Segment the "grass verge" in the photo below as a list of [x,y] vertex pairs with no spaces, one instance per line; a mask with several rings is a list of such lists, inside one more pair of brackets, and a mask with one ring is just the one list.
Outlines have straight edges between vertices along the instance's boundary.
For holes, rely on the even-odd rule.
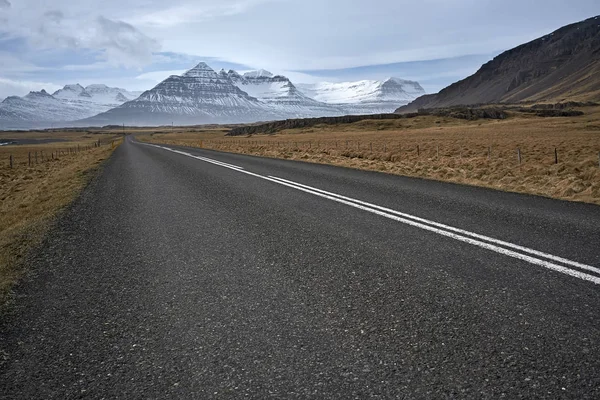
[[367,120],[346,124],[314,126],[309,128],[284,130],[273,135],[260,135],[241,137],[224,137],[223,132],[218,130],[190,131],[180,128],[175,132],[164,132],[138,136],[139,140],[158,143],[200,147],[223,151],[335,165],[486,187],[507,191],[526,193],[567,200],[600,204],[600,106],[583,107],[584,116],[546,118],[513,111],[506,120],[486,120],[468,121],[445,117],[427,116],[397,120]]
[[[113,135],[88,135],[80,132],[56,133],[37,133],[17,134],[0,132],[0,138],[39,139],[60,139],[60,142],[37,144],[0,146],[0,307],[3,309],[9,299],[10,290],[26,271],[25,256],[29,250],[39,244],[57,213],[71,203],[85,186],[93,172],[112,152],[121,141],[120,137]],[[13,167],[10,166],[10,155],[13,159]],[[30,154],[32,160],[31,165],[29,161]],[[102,143],[98,147],[98,139]],[[35,158],[37,152],[37,163]]]

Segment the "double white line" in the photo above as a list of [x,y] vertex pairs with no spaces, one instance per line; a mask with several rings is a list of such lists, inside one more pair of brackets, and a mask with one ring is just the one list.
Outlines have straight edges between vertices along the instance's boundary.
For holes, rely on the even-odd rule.
[[265,176],[244,170],[244,168],[212,159],[195,155],[182,151],[158,145],[145,144],[227,168],[304,192],[368,212],[399,222],[489,250],[578,278],[600,285],[600,268],[595,267],[539,251],[490,237],[447,225],[352,198],[274,176]]

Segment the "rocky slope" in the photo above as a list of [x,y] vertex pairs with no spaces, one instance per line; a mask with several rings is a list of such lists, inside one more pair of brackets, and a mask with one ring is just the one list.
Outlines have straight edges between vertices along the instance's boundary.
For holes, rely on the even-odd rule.
[[581,22],[565,26],[550,34],[502,53],[484,65],[473,75],[449,86],[438,93],[423,96],[406,106],[399,108],[397,112],[413,112],[422,108],[438,108],[459,105],[494,103],[543,102],[582,101],[600,101],[600,17],[594,17]]

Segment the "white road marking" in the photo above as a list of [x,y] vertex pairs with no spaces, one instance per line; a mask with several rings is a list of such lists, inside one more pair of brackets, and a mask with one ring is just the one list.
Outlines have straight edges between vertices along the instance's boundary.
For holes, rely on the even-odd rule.
[[[247,171],[241,167],[230,164],[157,145],[143,143],[143,144],[159,148],[207,162],[288,187],[372,213],[399,222],[448,237],[511,257],[525,261],[542,267],[597,284],[600,284],[600,277],[592,275],[554,263],[558,262],[600,274],[600,268],[595,267],[511,243],[450,226],[359,200],[273,176],[265,176]],[[531,256],[535,255],[549,260],[545,260]],[[519,250],[526,255],[513,250]],[[500,247],[499,244],[508,248]]]
[[493,243],[511,248],[527,253],[549,259],[553,261],[562,263],[600,274],[600,268],[598,268],[546,253],[500,240],[461,229],[415,216],[376,205],[347,197],[295,182],[271,176],[270,177],[275,179],[336,197],[347,200],[386,212],[438,227],[447,230],[455,232]]

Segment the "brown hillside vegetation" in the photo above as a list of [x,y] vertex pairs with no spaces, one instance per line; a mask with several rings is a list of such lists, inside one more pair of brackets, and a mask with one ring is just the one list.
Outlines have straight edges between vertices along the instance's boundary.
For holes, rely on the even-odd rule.
[[[306,128],[284,130],[268,136],[224,137],[222,131],[187,132],[184,128],[174,133],[160,133],[138,136],[140,140],[166,144],[194,146],[224,151],[328,164],[493,188],[503,190],[534,194],[562,199],[600,204],[600,106],[582,108],[584,115],[570,117],[544,118],[528,113],[511,111],[509,117],[503,120],[485,120],[469,121],[461,119],[428,115],[408,119],[388,120],[365,120],[353,123],[333,125],[318,125]],[[556,164],[555,150],[559,160]]]
[[419,116],[432,115],[450,117],[469,120],[486,119],[502,119],[506,118],[506,114],[503,109],[490,107],[480,108],[452,107],[454,108],[443,109],[421,110],[417,113],[395,114],[350,115],[344,116],[330,117],[303,118],[282,120],[263,123],[250,124],[232,128],[226,136],[235,136],[259,134],[272,134],[284,130],[302,128],[308,128],[320,125],[334,125],[354,123],[365,120],[385,120],[415,118]]
[[574,101],[600,101],[600,17],[594,17],[587,20],[563,27],[550,34],[502,53],[491,61],[485,64],[473,75],[449,86],[438,93],[423,96],[406,106],[399,108],[397,112],[413,112],[423,108],[434,108],[451,106],[496,103],[536,102],[545,101],[551,102]]
[[[114,135],[90,135],[80,132],[57,133],[40,132],[34,133],[30,132],[24,133],[5,132],[0,134],[0,139],[60,139],[64,141],[41,144],[0,146],[0,306],[4,304],[9,290],[13,284],[23,273],[26,266],[22,263],[29,248],[39,243],[56,213],[69,204],[86,184],[92,170],[110,155],[113,149],[113,140],[117,144],[121,139]],[[11,155],[13,159],[12,169],[10,163]]]

